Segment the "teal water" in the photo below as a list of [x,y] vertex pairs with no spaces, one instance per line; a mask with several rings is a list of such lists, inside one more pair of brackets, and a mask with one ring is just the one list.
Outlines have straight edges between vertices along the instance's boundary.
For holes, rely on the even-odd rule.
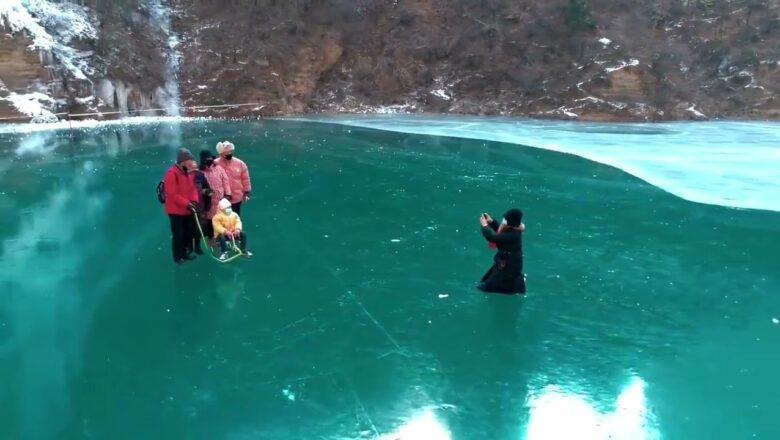
[[[776,251],[780,245],[780,213],[770,210],[745,210],[692,202],[613,167],[566,154],[493,141],[382,131],[362,127],[288,121],[238,122],[194,121],[98,126],[77,130],[71,140],[67,131],[7,132],[0,135],[0,293],[0,438],[385,439],[774,439],[780,436],[776,413],[780,403],[780,273]],[[255,258],[223,266],[203,258],[178,268],[170,262],[167,222],[152,190],[178,147],[209,148],[227,137],[251,168],[255,196],[242,214]],[[530,295],[524,298],[482,295],[472,288],[493,257],[478,232],[478,213],[500,214],[512,204],[526,211],[525,255]],[[745,147],[775,154],[778,125],[758,123],[755,137],[743,126]],[[611,126],[613,137],[639,137],[650,147],[663,147],[650,127]],[[576,144],[593,126],[556,127]],[[701,126],[714,140],[727,136],[718,125]],[[764,177],[763,156],[754,165]]]

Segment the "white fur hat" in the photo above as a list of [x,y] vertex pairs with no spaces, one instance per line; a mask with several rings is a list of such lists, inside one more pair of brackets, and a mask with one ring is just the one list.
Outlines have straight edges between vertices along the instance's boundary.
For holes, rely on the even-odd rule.
[[222,210],[232,206],[231,202],[228,200],[224,198],[222,199],[221,199],[218,205],[218,207]]
[[216,150],[218,154],[221,154],[234,151],[235,149],[235,145],[228,141],[222,141],[224,142],[219,142],[216,146]]

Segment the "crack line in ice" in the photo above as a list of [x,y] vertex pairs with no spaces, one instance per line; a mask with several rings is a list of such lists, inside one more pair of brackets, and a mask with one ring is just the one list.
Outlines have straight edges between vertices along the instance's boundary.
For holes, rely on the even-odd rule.
[[369,319],[385,336],[392,345],[401,353],[406,353],[406,352],[389,332],[373,315],[357,297],[353,293],[351,290],[347,289],[347,286],[335,271],[328,265],[306,245],[300,246],[327,271],[342,287],[346,292],[347,295],[357,304],[362,311]]
[[352,383],[347,376],[342,373],[341,375],[347,383],[354,398],[358,407],[363,415],[370,425],[375,437],[378,437],[380,434],[375,424],[370,416],[367,411],[360,397]]

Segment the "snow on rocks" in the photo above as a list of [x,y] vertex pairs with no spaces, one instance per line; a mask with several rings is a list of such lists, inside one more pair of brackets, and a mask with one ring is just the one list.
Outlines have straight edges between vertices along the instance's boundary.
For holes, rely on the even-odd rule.
[[92,103],[95,99],[95,97],[93,96],[87,96],[89,97],[78,98],[80,97],[75,98],[75,101],[78,103],[83,105]]
[[598,40],[601,44],[605,46],[609,46],[612,42],[613,41],[608,38],[605,37]]
[[55,102],[51,97],[39,92],[34,92],[25,94],[11,93],[6,98],[0,98],[0,100],[8,101],[22,114],[33,117],[40,116],[48,117],[50,116],[54,116],[53,112],[49,109]]
[[629,61],[625,61],[618,65],[613,67],[607,68],[605,69],[607,73],[612,73],[619,70],[623,69],[627,67],[635,66],[639,66],[640,63],[638,59],[630,59]]
[[442,99],[448,101],[452,100],[453,95],[450,89],[455,83],[445,84],[445,79],[442,77],[436,77],[433,85],[434,89],[429,92],[430,94]]
[[415,110],[414,106],[407,104],[399,104],[395,105],[392,105],[375,107],[363,108],[358,111],[361,113],[384,114],[406,114],[411,113]]
[[0,5],[0,27],[9,27],[12,34],[21,32],[31,39],[30,49],[42,52],[42,59],[52,57],[44,54],[53,54],[70,73],[77,79],[88,81],[87,74],[95,73],[89,66],[88,59],[92,56],[92,52],[77,50],[69,45],[74,39],[93,40],[97,39],[96,21],[87,8],[74,3],[53,3],[46,0],[1,0]]
[[691,106],[686,109],[686,110],[690,115],[696,119],[708,119],[706,115],[698,110],[697,111],[696,106],[697,105],[693,104]]
[[99,106],[104,105],[103,101],[99,99],[94,96],[90,96],[86,97],[78,97],[74,100],[79,104],[85,106],[88,111],[92,112],[96,112],[99,110]]
[[373,108],[369,108],[364,110],[365,113],[390,114],[402,113],[406,113],[407,107],[403,105],[391,105],[389,106],[382,106]]
[[429,92],[433,95],[445,100],[451,100],[451,97],[447,94],[445,90],[441,89],[436,90]]
[[558,115],[565,116],[569,118],[575,119],[581,117],[576,113],[574,113],[572,108],[562,106],[550,111],[544,112],[544,114],[551,115]]

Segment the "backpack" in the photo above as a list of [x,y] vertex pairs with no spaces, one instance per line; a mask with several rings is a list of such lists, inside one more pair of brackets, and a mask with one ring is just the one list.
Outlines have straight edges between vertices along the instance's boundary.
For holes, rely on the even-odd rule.
[[159,181],[156,188],[156,192],[159,203],[164,204],[166,199],[165,196],[165,192],[164,183],[163,181]]

